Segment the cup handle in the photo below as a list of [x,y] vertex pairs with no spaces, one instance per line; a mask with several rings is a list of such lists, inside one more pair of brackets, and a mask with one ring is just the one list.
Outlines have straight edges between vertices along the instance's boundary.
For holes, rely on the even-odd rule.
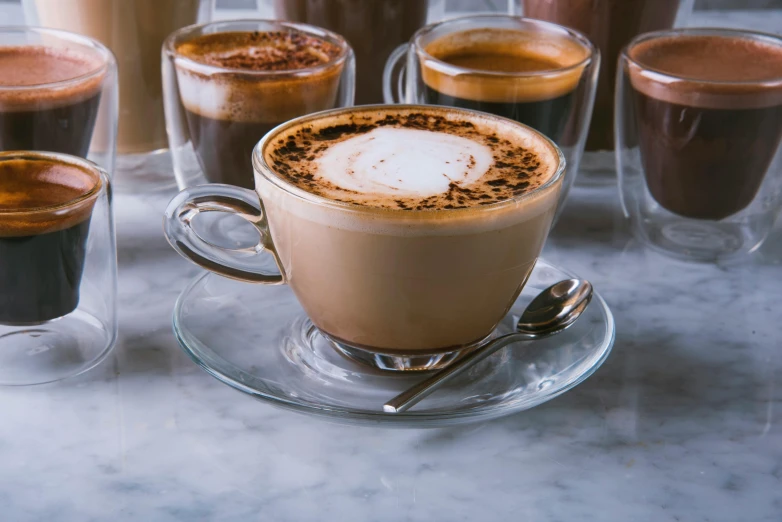
[[[267,284],[284,284],[285,280],[277,254],[272,243],[263,206],[255,192],[228,185],[210,184],[194,187],[184,190],[171,200],[165,212],[164,223],[164,231],[168,241],[179,254],[205,269],[226,277],[247,282]],[[259,242],[253,247],[238,249],[223,248],[212,244],[200,237],[192,227],[194,217],[203,212],[221,212],[238,215],[253,225],[259,232]],[[258,268],[258,256],[264,251],[271,253],[280,273],[269,273]]]
[[[402,103],[405,97],[404,90],[404,85],[406,74],[406,65],[401,61],[407,54],[409,44],[402,44],[395,49],[390,55],[386,63],[383,74],[383,95],[385,104],[395,104]],[[392,86],[395,76],[397,80],[397,95],[398,99],[394,98]]]

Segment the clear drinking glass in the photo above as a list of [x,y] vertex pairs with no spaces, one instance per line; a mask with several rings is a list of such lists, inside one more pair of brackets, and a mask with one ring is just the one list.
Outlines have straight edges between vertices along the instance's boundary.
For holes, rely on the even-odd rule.
[[636,237],[645,244],[679,258],[709,261],[754,251],[769,234],[782,205],[782,75],[765,80],[716,81],[698,78],[699,60],[685,75],[668,73],[658,67],[648,67],[636,51],[662,41],[673,45],[686,39],[718,37],[743,47],[759,43],[782,54],[782,40],[779,36],[754,32],[714,29],[685,29],[648,33],[633,40],[621,53],[616,90],[616,157],[621,201]]
[[115,188],[122,191],[145,191],[174,186],[175,182],[171,175],[171,162],[167,149],[161,76],[160,51],[163,41],[171,32],[182,27],[211,20],[216,0],[23,0],[27,20],[29,24],[67,30],[86,35],[103,43],[114,53],[118,64],[120,96],[119,103],[119,126],[116,138],[118,157],[116,170],[109,169],[115,176]]
[[24,151],[0,152],[0,186],[7,197],[0,204],[0,337],[0,385],[23,385],[50,382],[81,373],[95,366],[109,353],[117,337],[116,295],[117,291],[117,263],[110,183],[107,172],[89,161],[66,154]]
[[277,19],[310,24],[327,29],[345,37],[356,54],[356,92],[355,101],[357,105],[383,103],[382,84],[383,67],[387,58],[396,47],[408,41],[417,30],[428,23],[439,21],[444,14],[445,0],[258,0],[259,10]]
[[117,124],[117,69],[113,55],[103,44],[87,37],[59,30],[23,27],[0,27],[0,74],[4,78],[0,83],[0,151],[31,150],[63,153],[90,159],[109,172],[114,167]]
[[509,0],[510,13],[555,23],[577,30],[589,38],[599,50],[602,58],[594,111],[586,143],[586,151],[612,150],[614,145],[613,138],[613,125],[614,87],[616,83],[616,64],[620,51],[633,38],[642,33],[667,29],[685,24],[692,11],[694,0]]
[[[453,106],[483,111],[512,119],[538,130],[554,141],[561,149],[569,166],[560,197],[559,212],[578,171],[593,106],[600,60],[599,52],[587,38],[577,32],[551,23],[502,15],[478,15],[449,20],[428,26],[418,31],[409,43],[398,47],[389,58],[384,73],[384,95],[386,103],[418,103]],[[474,45],[478,57],[485,47],[494,45],[498,46],[512,46],[518,49],[530,47],[530,54],[561,65],[552,69],[520,72],[502,72],[455,65],[434,56],[444,47],[458,48],[461,54]]]
[[[341,36],[315,26],[264,20],[242,20],[213,23],[185,28],[172,34],[163,46],[163,75],[168,137],[179,188],[211,182],[232,184],[247,188],[253,187],[251,156],[254,146],[269,130],[290,119],[321,110],[352,105],[354,97],[355,63],[352,49]],[[339,55],[329,62],[301,69],[287,70],[253,70],[228,68],[200,63],[178,52],[179,45],[202,36],[233,32],[267,32],[271,31],[298,32],[325,40],[339,47]]]

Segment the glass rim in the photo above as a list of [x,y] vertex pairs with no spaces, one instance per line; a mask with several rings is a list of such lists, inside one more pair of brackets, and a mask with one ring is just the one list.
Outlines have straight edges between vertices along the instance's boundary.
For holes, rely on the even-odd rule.
[[[298,117],[281,124],[269,131],[254,147],[252,155],[253,170],[275,186],[293,196],[308,202],[343,211],[362,213],[382,214],[388,216],[430,215],[437,213],[463,214],[477,211],[486,212],[500,209],[521,203],[552,187],[562,179],[567,166],[563,152],[555,142],[542,133],[531,127],[511,119],[470,109],[432,105],[410,104],[375,104],[331,109]],[[390,111],[395,110],[401,111],[414,110],[434,112],[455,112],[466,114],[471,118],[490,119],[504,124],[524,128],[549,149],[558,162],[553,174],[541,185],[530,191],[489,204],[449,209],[408,209],[373,207],[356,203],[338,201],[309,192],[289,182],[275,173],[273,168],[266,162],[264,151],[267,145],[276,137],[290,128],[350,112]]]
[[[65,30],[34,26],[18,26],[2,25],[0,29],[0,37],[5,34],[35,33],[53,36],[65,40],[82,45],[87,48],[97,50],[103,59],[101,65],[95,69],[81,75],[59,81],[25,85],[0,85],[0,91],[28,91],[50,88],[59,88],[81,83],[106,73],[116,60],[111,50],[99,41],[88,36]],[[28,44],[12,45],[0,44],[0,48],[33,46],[39,44]]]
[[[562,74],[585,68],[594,61],[595,56],[599,55],[599,51],[591,41],[581,32],[552,22],[519,16],[500,14],[480,14],[462,16],[445,20],[428,25],[416,31],[410,41],[412,48],[427,60],[436,63],[441,72],[453,75],[466,74],[480,74],[481,76],[501,78],[535,78]],[[563,67],[538,71],[509,72],[489,71],[458,66],[448,63],[433,56],[420,44],[420,40],[437,29],[460,22],[466,22],[471,20],[480,21],[508,21],[519,22],[546,29],[547,33],[553,34],[560,33],[572,39],[589,51],[585,58],[574,64]],[[491,29],[496,27],[488,26],[472,28],[476,29]],[[460,31],[454,31],[446,34],[452,34]]]
[[[233,19],[231,20],[220,20],[194,24],[180,28],[169,35],[163,43],[163,50],[168,57],[187,64],[196,72],[209,73],[224,73],[248,76],[269,77],[292,77],[313,75],[330,69],[345,62],[353,53],[353,49],[342,35],[314,25],[273,19]],[[313,66],[303,68],[271,71],[236,68],[232,68],[206,64],[180,54],[176,49],[176,45],[180,43],[180,39],[187,36],[195,37],[195,33],[214,26],[244,26],[259,23],[296,30],[325,39],[340,46],[340,54],[327,62]],[[199,32],[197,36],[232,31],[228,29],[212,33]]]
[[108,187],[110,183],[108,173],[100,166],[89,160],[68,154],[62,153],[38,151],[24,151],[6,151],[0,152],[0,163],[9,160],[19,159],[26,160],[45,160],[69,164],[86,171],[97,174],[95,184],[87,191],[72,199],[65,202],[52,205],[15,209],[0,209],[0,215],[4,216],[21,215],[26,215],[55,212],[70,209],[84,202],[96,197]]
[[646,65],[630,57],[630,52],[633,47],[643,42],[668,37],[705,35],[744,38],[768,43],[779,47],[782,53],[782,36],[772,33],[743,29],[722,28],[714,27],[695,27],[691,28],[668,29],[640,34],[631,40],[622,50],[620,55],[623,60],[637,67],[642,71],[652,73],[663,78],[676,81],[695,82],[705,85],[719,85],[752,86],[782,84],[782,75],[776,78],[760,80],[711,80],[672,73]]

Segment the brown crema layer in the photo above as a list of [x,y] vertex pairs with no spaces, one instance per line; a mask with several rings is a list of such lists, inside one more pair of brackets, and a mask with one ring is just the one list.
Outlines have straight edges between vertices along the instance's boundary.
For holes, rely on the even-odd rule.
[[327,63],[335,59],[342,52],[340,47],[323,39],[298,31],[273,31],[263,32],[228,32],[203,35],[178,45],[176,49],[178,54],[203,64],[219,67],[255,71],[288,71],[313,67]]
[[105,62],[102,57],[91,54],[86,50],[35,45],[0,47],[0,111],[24,111],[48,109],[76,103],[95,96],[100,90],[105,76]]
[[66,229],[89,218],[98,195],[102,182],[99,174],[81,166],[42,157],[36,158],[0,157],[0,237],[13,237],[35,235]]
[[[394,111],[357,108],[353,111],[305,125],[293,127],[290,131],[281,133],[266,149],[266,161],[276,174],[292,184],[310,193],[335,201],[377,208],[412,211],[461,209],[482,206],[509,200],[533,191],[545,184],[553,175],[557,167],[556,152],[522,132],[514,133],[507,128],[509,122],[487,116],[466,117],[464,113],[433,108],[427,112],[400,109]],[[360,193],[338,186],[319,174],[316,161],[331,146],[382,127],[421,130],[463,137],[490,148],[494,159],[487,172],[476,182],[465,186],[452,182],[446,192],[422,198],[383,196]]]
[[633,88],[652,98],[674,104],[693,107],[719,109],[744,109],[770,107],[782,104],[782,46],[742,36],[704,35],[691,35],[682,34],[655,38],[640,42],[628,50],[628,71]]
[[[298,30],[264,32],[229,32],[204,35],[178,45],[176,49],[180,57],[176,63],[182,101],[188,111],[212,119],[228,121],[262,123],[279,123],[304,114],[334,107],[344,60],[344,48]],[[206,69],[198,65],[207,65],[217,69]],[[280,74],[291,70],[291,75]]]
[[[437,39],[425,47],[424,53],[419,53],[423,79],[427,86],[449,96],[482,102],[532,102],[553,99],[569,93],[575,89],[581,77],[584,67],[580,65],[589,57],[589,49],[568,37],[510,29],[477,29],[447,34]],[[541,73],[526,76],[522,73]],[[451,67],[457,67],[459,71],[454,71]]]

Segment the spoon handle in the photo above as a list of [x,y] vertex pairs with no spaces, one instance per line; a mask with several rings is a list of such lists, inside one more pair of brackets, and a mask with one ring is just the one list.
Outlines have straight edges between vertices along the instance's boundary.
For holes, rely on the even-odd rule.
[[450,365],[398,395],[384,404],[383,411],[390,413],[400,413],[406,411],[439,388],[450,379],[462,373],[467,369],[490,356],[503,347],[515,342],[535,339],[539,336],[523,333],[510,333],[494,340],[483,346],[476,349]]

